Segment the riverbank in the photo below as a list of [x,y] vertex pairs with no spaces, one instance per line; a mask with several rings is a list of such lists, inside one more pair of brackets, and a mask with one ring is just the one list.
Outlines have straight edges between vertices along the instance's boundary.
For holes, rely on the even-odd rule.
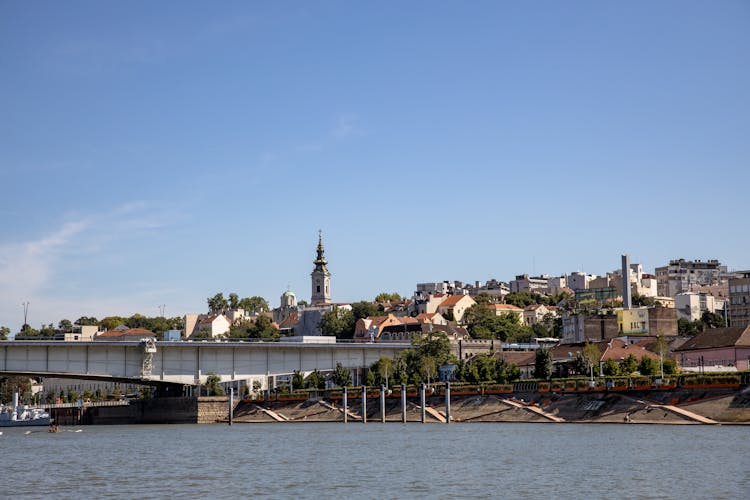
[[[451,422],[540,422],[621,423],[693,425],[718,424],[750,424],[750,392],[727,389],[639,391],[590,393],[532,393],[507,395],[452,395],[450,409]],[[234,409],[233,422],[240,423],[344,422],[343,408],[339,400],[311,399],[304,401],[240,401]],[[426,398],[425,423],[444,423],[446,419],[445,401],[443,396]],[[385,422],[402,422],[403,417],[400,398],[387,398],[385,408]],[[407,422],[421,422],[422,412],[418,398],[408,398],[405,415]],[[368,398],[365,417],[368,422],[380,422],[382,418],[379,398]],[[363,422],[361,399],[349,398],[347,418],[348,422]]]

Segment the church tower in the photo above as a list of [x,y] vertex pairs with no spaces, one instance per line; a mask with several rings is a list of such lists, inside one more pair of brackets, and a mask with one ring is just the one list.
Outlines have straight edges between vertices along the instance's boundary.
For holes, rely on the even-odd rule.
[[324,249],[322,239],[322,232],[319,230],[319,242],[317,248],[317,259],[314,261],[315,267],[311,274],[312,290],[311,305],[328,304],[331,302],[330,297],[330,273],[327,268],[327,262],[324,256]]

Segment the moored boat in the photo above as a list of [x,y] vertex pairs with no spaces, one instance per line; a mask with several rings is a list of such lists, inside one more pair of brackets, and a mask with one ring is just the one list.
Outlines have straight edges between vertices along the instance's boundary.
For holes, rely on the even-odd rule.
[[49,426],[51,421],[50,414],[43,409],[37,408],[33,408],[27,405],[19,405],[18,398],[18,393],[14,393],[14,399],[13,406],[4,405],[0,405],[0,427],[33,426]]

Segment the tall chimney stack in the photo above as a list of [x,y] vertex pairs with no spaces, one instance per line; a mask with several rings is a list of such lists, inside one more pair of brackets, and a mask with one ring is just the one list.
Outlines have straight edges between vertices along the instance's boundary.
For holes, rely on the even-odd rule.
[[627,254],[622,256],[622,286],[623,308],[628,309],[632,308],[631,299],[630,274],[629,256]]

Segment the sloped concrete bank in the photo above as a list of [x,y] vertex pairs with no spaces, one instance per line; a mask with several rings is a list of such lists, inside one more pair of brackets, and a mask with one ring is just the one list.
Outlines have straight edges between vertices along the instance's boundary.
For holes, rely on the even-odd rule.
[[[694,425],[719,424],[750,424],[750,391],[716,390],[637,391],[586,393],[534,393],[507,395],[464,395],[451,397],[451,422],[547,422],[673,424]],[[234,413],[234,423],[306,422],[344,422],[343,409],[339,402],[323,400],[301,401],[243,401],[238,404]],[[445,422],[445,400],[441,397],[429,397],[427,401],[425,416],[428,423]],[[386,402],[385,422],[402,422],[401,400],[389,398]],[[421,422],[420,402],[411,398],[407,401],[406,422]],[[367,422],[381,422],[381,411],[378,398],[367,400]],[[350,399],[348,407],[348,422],[362,422],[361,399]]]

